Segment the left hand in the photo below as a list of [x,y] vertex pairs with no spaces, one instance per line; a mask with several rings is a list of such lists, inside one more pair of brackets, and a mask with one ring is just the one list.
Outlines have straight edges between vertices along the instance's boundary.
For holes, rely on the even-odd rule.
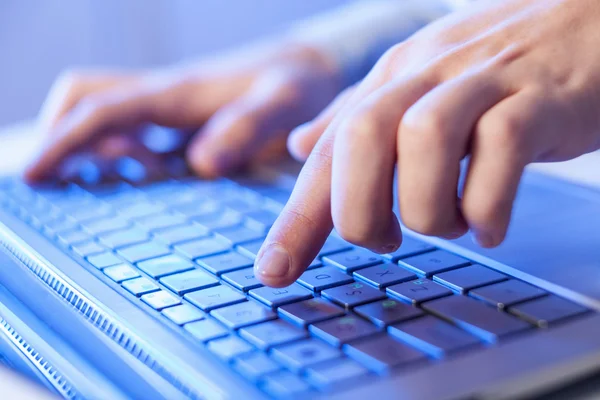
[[[387,52],[335,115],[320,118],[314,130],[326,128],[299,177],[291,199],[270,232],[257,258],[256,275],[269,286],[286,286],[296,280],[314,258],[333,227],[348,241],[380,253],[392,252],[400,245],[402,238],[399,222],[392,210],[394,170],[397,164],[400,213],[405,226],[420,233],[455,239],[471,229],[476,240],[484,247],[495,247],[503,241],[509,224],[513,203],[524,167],[530,162],[566,160],[600,148],[600,30],[600,4],[598,0],[507,0],[478,2],[473,7],[437,21]],[[462,199],[458,197],[457,188],[461,160],[468,155],[470,162]]]

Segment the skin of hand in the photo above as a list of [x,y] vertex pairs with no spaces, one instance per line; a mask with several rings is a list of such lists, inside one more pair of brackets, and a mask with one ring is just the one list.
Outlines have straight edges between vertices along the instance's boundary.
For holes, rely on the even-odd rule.
[[[257,257],[254,274],[265,284],[276,287],[286,286],[298,278],[314,258],[333,228],[347,241],[379,253],[391,253],[401,244],[402,236],[398,219],[393,212],[393,186],[396,166],[400,215],[405,226],[420,233],[452,239],[460,237],[470,229],[476,241],[484,247],[495,247],[504,240],[522,172],[528,163],[566,160],[600,148],[600,0],[505,0],[482,2],[437,21],[389,50],[360,84],[311,123],[306,124],[290,135],[290,142],[298,140],[295,135],[320,138],[302,170],[290,200],[269,233]],[[468,155],[469,163],[462,195],[457,190],[461,162]]]
[[[127,155],[144,160],[152,160],[151,152],[142,146],[138,136],[143,127],[152,124],[180,129],[193,134],[186,149],[186,158],[189,165],[198,175],[211,178],[229,173],[276,150],[281,153],[285,152],[285,139],[294,127],[313,118],[333,99],[340,89],[340,71],[332,60],[318,50],[296,43],[284,41],[261,43],[203,60],[165,69],[135,72],[109,71],[67,72],[56,81],[40,112],[40,127],[47,134],[44,149],[25,171],[25,178],[31,183],[50,178],[62,178],[60,168],[69,157],[82,152],[91,153],[109,159]],[[300,146],[312,148],[317,138],[302,140]]]

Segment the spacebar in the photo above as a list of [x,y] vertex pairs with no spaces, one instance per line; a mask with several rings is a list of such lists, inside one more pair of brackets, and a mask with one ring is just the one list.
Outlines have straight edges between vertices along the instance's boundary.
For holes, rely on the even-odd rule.
[[486,341],[492,343],[497,342],[499,338],[508,335],[513,334],[532,327],[533,326],[510,315],[483,304],[466,296],[455,295],[424,303],[422,307],[426,310],[434,314],[451,322]]

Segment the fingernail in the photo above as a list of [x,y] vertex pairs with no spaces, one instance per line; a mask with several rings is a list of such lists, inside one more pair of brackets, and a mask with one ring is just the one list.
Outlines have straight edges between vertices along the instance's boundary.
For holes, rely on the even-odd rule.
[[389,245],[384,245],[381,249],[381,253],[384,254],[392,253],[393,252],[397,250],[400,246],[401,245],[395,244],[387,244]]
[[443,236],[443,238],[448,240],[452,240],[456,239],[460,237],[465,233],[464,230],[457,230]]
[[257,275],[273,278],[281,278],[287,276],[290,269],[290,258],[288,252],[281,246],[274,244],[267,247],[255,264],[255,271]]
[[474,231],[472,234],[473,241],[477,244],[478,244],[482,247],[486,248],[493,247],[494,243],[493,237],[489,234],[485,232],[478,231]]

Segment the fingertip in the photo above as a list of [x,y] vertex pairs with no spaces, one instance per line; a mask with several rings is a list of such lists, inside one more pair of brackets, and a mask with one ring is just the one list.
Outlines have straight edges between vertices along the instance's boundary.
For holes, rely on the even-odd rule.
[[496,236],[491,233],[479,230],[475,230],[471,232],[472,240],[477,244],[483,248],[492,248],[496,247],[500,244],[501,240],[499,240]]
[[224,175],[227,171],[227,166],[224,159],[227,157],[221,156],[214,151],[210,151],[210,149],[202,148],[200,143],[189,147],[186,154],[186,159],[189,167],[195,174],[203,178],[210,179],[214,179]]
[[306,144],[306,138],[311,130],[312,126],[312,122],[308,122],[298,126],[294,130],[293,129],[288,137],[287,146],[288,150],[293,157],[298,161],[304,162],[308,157],[312,149],[312,147]]
[[257,256],[254,268],[255,276],[266,285],[272,287],[283,287],[288,286],[296,280],[291,274],[293,270],[292,265],[292,260],[289,251],[279,243],[270,243],[262,246]]

